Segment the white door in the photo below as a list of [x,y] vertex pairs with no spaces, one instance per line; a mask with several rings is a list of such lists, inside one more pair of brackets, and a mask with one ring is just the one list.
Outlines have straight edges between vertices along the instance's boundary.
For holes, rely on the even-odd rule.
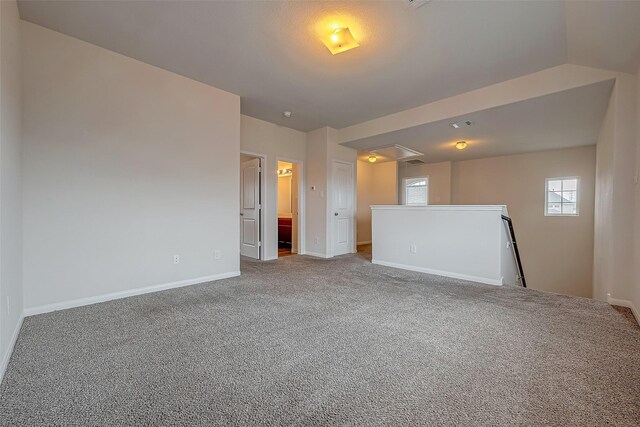
[[241,241],[241,255],[257,259],[261,258],[260,257],[260,159],[256,158],[248,161],[242,162],[241,167],[240,223],[241,227],[240,233]]
[[332,167],[332,206],[333,210],[332,223],[332,231],[333,253],[334,256],[353,252],[353,235],[354,211],[354,186],[353,165],[351,164],[334,161]]

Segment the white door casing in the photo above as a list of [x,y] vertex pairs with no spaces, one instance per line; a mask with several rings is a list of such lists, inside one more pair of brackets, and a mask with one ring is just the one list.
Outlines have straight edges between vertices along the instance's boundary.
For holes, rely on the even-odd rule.
[[299,167],[296,163],[292,163],[291,197],[292,226],[292,246],[291,251],[298,254],[299,248],[298,249],[299,236],[298,232],[299,226]]
[[334,161],[332,165],[332,226],[332,255],[336,256],[353,252],[354,197],[354,179],[353,164]]
[[257,259],[260,259],[260,159],[258,158],[241,163],[240,228],[241,226],[240,234],[241,242],[240,241],[241,255]]

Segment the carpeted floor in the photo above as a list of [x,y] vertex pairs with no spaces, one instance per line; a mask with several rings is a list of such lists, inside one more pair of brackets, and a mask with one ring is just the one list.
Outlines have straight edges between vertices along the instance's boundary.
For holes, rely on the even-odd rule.
[[0,424],[25,426],[266,425],[426,425],[476,426],[480,425],[637,426],[640,422],[640,331],[609,305],[586,299],[558,296],[520,288],[494,287],[371,265],[361,254],[326,260],[297,256],[264,263],[243,260],[241,277],[26,318],[0,391]]

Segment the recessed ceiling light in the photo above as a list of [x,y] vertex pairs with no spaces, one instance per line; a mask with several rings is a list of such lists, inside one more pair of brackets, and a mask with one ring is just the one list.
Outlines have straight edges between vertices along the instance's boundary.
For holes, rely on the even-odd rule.
[[462,126],[458,123],[452,123],[449,125],[455,129],[458,129]]
[[461,150],[465,149],[468,145],[466,141],[458,141],[457,143],[456,141],[455,148]]
[[358,47],[359,45],[351,33],[348,27],[338,28],[334,30],[324,38],[322,40],[325,45],[333,55]]
[[285,111],[284,113],[283,111],[283,116],[287,118],[290,118],[292,116],[292,112],[290,111]]

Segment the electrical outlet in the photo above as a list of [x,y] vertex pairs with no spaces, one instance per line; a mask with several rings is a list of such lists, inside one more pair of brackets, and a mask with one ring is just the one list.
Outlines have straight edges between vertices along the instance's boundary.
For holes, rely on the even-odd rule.
[[173,260],[174,264],[179,264],[180,262],[180,256],[179,254],[175,254],[173,257]]
[[319,241],[318,237],[315,237],[314,240],[314,244],[315,244],[317,245]]
[[221,251],[219,250],[215,250],[214,253],[214,259],[218,260],[221,259]]
[[417,246],[415,244],[411,244],[413,245],[410,245],[410,253],[415,254],[417,253]]

